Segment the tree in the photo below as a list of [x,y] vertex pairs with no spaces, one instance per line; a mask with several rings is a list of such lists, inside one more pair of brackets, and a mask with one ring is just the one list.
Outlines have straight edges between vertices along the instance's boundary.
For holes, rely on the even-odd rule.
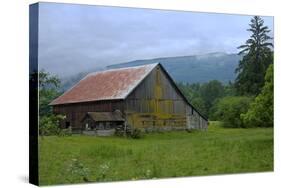
[[240,96],[234,96],[230,97],[225,97],[219,100],[216,104],[212,109],[214,112],[212,116],[214,119],[222,121],[224,127],[232,127],[239,128],[243,127],[243,128],[247,127],[242,120],[240,116],[241,113],[245,113],[248,109],[251,101],[252,101],[252,97]]
[[230,96],[234,95],[234,92],[233,85],[230,81],[228,84],[224,85],[219,81],[217,80],[213,80],[206,83],[201,84],[199,83],[187,84],[189,83],[183,84],[185,83],[178,83],[178,85],[180,89],[185,96],[191,103],[191,104],[203,114],[209,117],[212,113],[211,109],[213,105],[217,102],[217,100],[225,96]]
[[39,79],[39,134],[43,136],[46,135],[55,135],[59,134],[60,131],[59,126],[59,121],[63,120],[65,117],[61,115],[56,115],[52,114],[52,110],[50,105],[49,104],[50,102],[60,94],[59,90],[61,82],[57,76],[53,76],[49,73],[43,70],[41,70],[38,75]]
[[49,73],[44,70],[41,70],[39,73],[39,115],[42,116],[47,115],[51,115],[51,108],[48,104],[61,93],[57,90],[59,90],[61,82],[57,76],[53,76]]
[[241,115],[242,118],[245,124],[246,124],[253,127],[255,126],[262,127],[272,127],[273,125],[273,86],[274,88],[273,79],[273,65],[270,65],[266,73],[265,78],[265,84],[263,88],[262,87],[262,92],[256,97],[254,101],[250,106],[249,111],[248,109],[247,113]]
[[208,114],[207,111],[205,104],[205,102],[201,96],[200,94],[200,90],[201,86],[200,83],[195,83],[191,84],[185,83],[179,83],[177,84],[180,89],[184,95],[191,103],[191,104],[203,114],[206,115]]
[[206,105],[205,107],[205,103],[204,100],[200,97],[195,97],[197,98],[193,98],[192,101],[192,105],[195,106],[196,110],[197,109],[203,114],[207,116],[208,115]]
[[268,34],[270,31],[267,26],[264,26],[264,22],[259,16],[255,16],[251,19],[250,28],[246,30],[252,33],[250,37],[245,44],[238,47],[240,50],[239,55],[243,55],[243,57],[239,64],[238,68],[236,70],[237,77],[235,81],[235,87],[238,93],[242,95],[257,95],[260,91],[264,83],[264,78],[266,70],[269,65],[273,63],[273,53],[271,49],[274,45],[269,41],[272,39]]
[[224,85],[224,96],[235,96],[236,95],[236,91],[234,85],[230,80],[228,83],[229,84]]
[[200,95],[205,104],[206,110],[208,114],[210,109],[211,108],[218,98],[220,98],[224,96],[224,87],[221,82],[220,82],[216,80],[212,80],[207,83],[203,84],[200,89]]

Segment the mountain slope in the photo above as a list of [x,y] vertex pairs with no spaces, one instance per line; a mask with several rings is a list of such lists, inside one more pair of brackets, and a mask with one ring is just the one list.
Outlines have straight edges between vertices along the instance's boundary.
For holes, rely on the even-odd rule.
[[222,82],[226,83],[235,79],[235,74],[234,72],[241,57],[235,54],[217,53],[212,53],[208,54],[195,56],[171,57],[165,58],[160,58],[144,60],[138,60],[120,64],[116,64],[107,66],[108,69],[126,67],[141,65],[153,63],[158,62],[162,64],[165,68],[177,82],[187,82],[192,83],[199,82],[201,83],[216,79]]
[[[111,65],[103,68],[108,69],[113,69],[118,68],[135,66],[153,63],[160,62],[176,82],[185,82],[192,83],[201,82],[199,83],[207,82],[211,80],[218,80],[224,83],[235,80],[235,74],[234,72],[237,66],[241,57],[235,54],[217,53],[209,53],[209,54],[189,56],[175,57],[159,58],[143,60],[137,60],[124,63]],[[80,72],[73,76],[62,80],[63,86],[63,91],[69,88],[90,72]]]

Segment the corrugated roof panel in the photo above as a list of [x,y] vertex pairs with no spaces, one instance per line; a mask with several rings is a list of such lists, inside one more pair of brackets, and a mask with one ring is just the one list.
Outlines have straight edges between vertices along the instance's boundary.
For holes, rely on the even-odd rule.
[[70,89],[49,104],[53,105],[72,103],[87,102],[94,101],[107,100],[124,99],[152,70],[152,69],[159,64],[150,64],[148,65],[140,66],[108,70],[89,74]]

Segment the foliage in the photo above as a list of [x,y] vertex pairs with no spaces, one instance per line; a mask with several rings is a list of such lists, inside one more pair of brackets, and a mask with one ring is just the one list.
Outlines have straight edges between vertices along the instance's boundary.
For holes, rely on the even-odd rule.
[[89,178],[90,172],[88,168],[84,167],[83,163],[81,162],[76,158],[75,158],[71,160],[69,166],[67,170],[68,173],[70,174],[70,178],[68,178],[68,181],[72,183],[75,181],[71,178],[72,177],[80,178],[78,179],[81,181],[88,182],[89,180]]
[[236,96],[237,94],[234,84],[230,81],[229,80],[228,84],[225,84],[224,87],[224,97],[227,96]]
[[234,85],[230,82],[227,84],[223,84],[217,80],[213,80],[206,83],[201,84],[197,83],[191,84],[178,83],[178,86],[185,96],[191,103],[194,107],[198,109],[201,113],[207,116],[212,117],[212,112],[213,114],[212,108],[217,101],[221,98],[227,96],[231,96],[235,95]]
[[206,106],[206,101],[203,101],[205,100],[201,97],[197,97],[195,98],[190,101],[195,108],[199,110],[201,113],[206,115],[207,114],[209,113],[207,112],[208,110]]
[[250,37],[245,44],[237,48],[242,50],[238,54],[244,55],[242,60],[240,61],[237,70],[236,68],[237,77],[235,81],[235,86],[237,90],[240,95],[256,95],[260,92],[262,87],[264,84],[264,77],[266,70],[271,63],[273,63],[273,53],[271,49],[274,45],[269,41],[272,39],[268,34],[270,31],[267,26],[264,26],[264,22],[259,16],[255,16],[251,19],[250,28],[247,30],[252,33]]
[[124,127],[122,126],[117,126],[115,129],[115,136],[119,136],[120,137],[125,135]]
[[234,127],[239,128],[243,127],[244,128],[248,126],[242,122],[242,120],[239,114],[247,112],[249,105],[253,98],[249,97],[241,96],[236,96],[234,97],[225,97],[219,100],[217,104],[213,107],[214,115],[213,113],[213,118],[222,121],[224,127]]
[[133,128],[130,133],[130,137],[134,139],[138,139],[142,137],[143,136],[141,130],[137,128]]
[[60,129],[59,134],[58,132],[58,136],[62,137],[67,136],[72,136],[72,132],[71,129],[67,128],[68,129]]
[[61,94],[59,91],[60,85],[61,82],[57,76],[49,75],[51,74],[45,71],[46,70],[41,70],[39,73],[39,113],[40,117],[43,116],[52,114],[51,107],[49,104],[50,102]]
[[200,89],[200,94],[202,98],[205,103],[205,104],[207,111],[208,113],[209,111],[209,110],[212,106],[216,100],[217,99],[222,97],[223,95],[224,97],[224,87],[221,82],[220,82],[216,80],[212,80],[207,83],[203,84],[202,85]]
[[39,134],[43,136],[56,135],[60,135],[59,121],[64,119],[65,117],[61,115],[52,115],[54,114],[47,116],[43,116],[39,118]]
[[89,168],[88,181],[116,181],[138,179],[175,177],[222,174],[229,173],[239,173],[269,171],[273,170],[273,128],[254,128],[250,129],[230,128],[226,129],[219,126],[219,122],[214,123],[210,122],[208,131],[188,133],[184,131],[179,131],[147,134],[143,139],[136,140],[117,137],[93,137],[80,135],[69,137],[63,137],[51,136],[45,137],[44,141],[39,140],[39,165],[40,185],[45,185],[69,183],[69,179],[74,183],[79,183],[84,182],[82,176],[77,173],[70,173],[67,170],[69,162],[73,155],[79,155],[79,161],[83,163],[83,167]]
[[57,76],[53,76],[49,73],[42,69],[39,73],[38,77],[39,81],[39,134],[43,136],[48,135],[58,135],[63,136],[65,132],[61,132],[60,128],[59,127],[59,121],[64,119],[65,117],[61,115],[54,115],[52,112],[51,106],[48,104],[61,93],[58,91],[60,87],[60,81],[58,77]]
[[124,130],[124,126],[120,126],[116,127],[115,132],[115,136],[122,137],[126,136],[130,138],[137,139],[142,138],[143,136],[143,134],[141,130],[137,128],[131,128],[130,124],[129,126],[127,126],[126,130]]
[[255,99],[253,103],[251,103],[250,107],[247,113],[241,115],[242,119],[243,119],[244,123],[250,126],[267,127],[272,127],[273,125],[273,86],[274,88],[273,81],[273,65],[270,65],[266,73],[265,78],[265,84],[261,92]]

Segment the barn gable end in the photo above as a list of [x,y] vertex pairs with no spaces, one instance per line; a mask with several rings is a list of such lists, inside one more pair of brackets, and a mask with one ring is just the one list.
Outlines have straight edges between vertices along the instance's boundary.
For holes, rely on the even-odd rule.
[[207,128],[207,119],[200,114],[187,100],[183,95],[164,68],[159,63],[146,77],[128,96],[125,100],[125,112],[127,116],[128,122],[130,124],[140,128],[149,128],[153,127],[162,128]]

